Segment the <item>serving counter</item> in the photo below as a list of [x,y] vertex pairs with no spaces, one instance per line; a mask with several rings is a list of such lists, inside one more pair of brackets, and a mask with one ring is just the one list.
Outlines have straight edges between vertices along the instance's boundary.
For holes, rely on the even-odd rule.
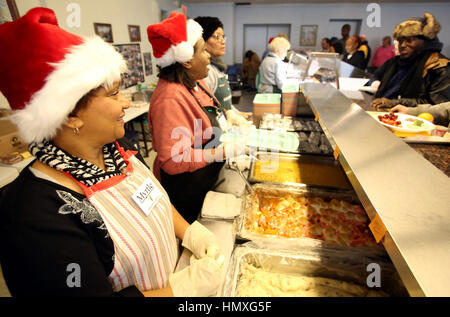
[[370,219],[379,217],[386,230],[382,243],[387,251],[411,296],[450,296],[450,273],[447,269],[450,265],[450,178],[419,154],[407,144],[374,120],[360,107],[347,98],[339,91],[329,85],[313,84],[303,84],[304,93],[310,98],[310,105],[334,150],[340,154],[338,158]]
[[[301,85],[304,93],[309,99],[309,104],[332,148],[335,156],[369,219],[371,231],[376,232],[384,253],[389,257],[403,284],[410,296],[450,296],[450,273],[447,269],[450,265],[450,178],[442,171],[425,158],[429,151],[415,149],[378,123],[359,106],[345,96],[342,92],[327,84],[306,83]],[[233,250],[243,241],[236,240],[239,232],[230,220],[214,220],[199,218],[202,223],[216,234],[226,257],[224,269],[230,272],[236,272]],[[178,265],[177,271],[188,265],[190,254],[185,250]],[[437,155],[441,160],[441,167],[446,168],[442,156]],[[252,174],[253,161],[248,178],[251,180]],[[226,280],[220,288],[227,290]],[[241,182],[235,186],[244,186]],[[449,155],[444,152],[443,156]]]

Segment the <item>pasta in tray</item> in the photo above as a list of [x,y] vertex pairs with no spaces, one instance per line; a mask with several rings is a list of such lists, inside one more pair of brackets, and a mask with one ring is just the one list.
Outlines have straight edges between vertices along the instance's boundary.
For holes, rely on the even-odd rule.
[[352,283],[329,278],[312,276],[271,272],[246,263],[241,266],[240,276],[237,287],[237,296],[240,297],[337,297],[372,297],[389,296],[381,291],[374,291],[362,286]]
[[330,243],[346,246],[370,246],[377,245],[368,227],[369,220],[364,211],[360,205],[354,205],[342,200],[332,199],[328,202],[319,197],[295,197],[291,195],[285,195],[281,197],[271,197],[263,196],[261,200],[261,205],[256,203],[252,204],[247,213],[245,221],[246,230],[253,233],[278,236],[288,238],[299,238],[303,237],[317,239]]

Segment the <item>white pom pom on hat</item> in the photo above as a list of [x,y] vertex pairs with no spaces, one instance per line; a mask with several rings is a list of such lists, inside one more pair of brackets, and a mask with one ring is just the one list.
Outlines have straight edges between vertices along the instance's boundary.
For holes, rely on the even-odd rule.
[[182,63],[191,60],[194,54],[194,47],[198,40],[202,37],[203,29],[197,22],[191,19],[187,20],[185,15],[178,12],[172,12],[168,19],[165,20],[160,23],[151,25],[147,28],[148,37],[153,49],[153,54],[156,60],[157,65],[163,68],[171,65],[177,62]]
[[7,22],[0,25],[0,46],[8,49],[0,50],[0,68],[2,72],[0,79],[0,90],[5,96],[14,112],[10,118],[17,126],[20,134],[24,141],[28,143],[52,139],[83,96],[93,89],[119,81],[122,73],[127,71],[126,63],[122,56],[110,45],[97,36],[88,38],[75,35],[66,31],[59,27],[56,16],[52,9],[38,7],[32,9],[20,18],[12,22]]

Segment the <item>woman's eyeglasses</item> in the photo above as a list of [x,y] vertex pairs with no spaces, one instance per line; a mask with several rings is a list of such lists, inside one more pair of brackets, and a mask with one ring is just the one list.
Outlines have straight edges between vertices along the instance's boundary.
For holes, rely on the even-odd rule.
[[211,36],[217,40],[221,40],[222,39],[224,41],[226,41],[226,35],[224,34],[222,35],[218,34],[214,34]]

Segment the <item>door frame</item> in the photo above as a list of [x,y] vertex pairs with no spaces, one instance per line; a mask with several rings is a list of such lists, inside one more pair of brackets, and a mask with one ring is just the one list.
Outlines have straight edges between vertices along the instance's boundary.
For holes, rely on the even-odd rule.
[[20,16],[15,0],[6,0],[11,16],[13,21],[17,20]]
[[342,23],[351,22],[356,22],[357,27],[356,25],[355,35],[360,35],[362,23],[362,19],[348,19],[342,18],[344,19],[338,18],[340,19],[331,18],[330,17],[329,22],[344,22]]

